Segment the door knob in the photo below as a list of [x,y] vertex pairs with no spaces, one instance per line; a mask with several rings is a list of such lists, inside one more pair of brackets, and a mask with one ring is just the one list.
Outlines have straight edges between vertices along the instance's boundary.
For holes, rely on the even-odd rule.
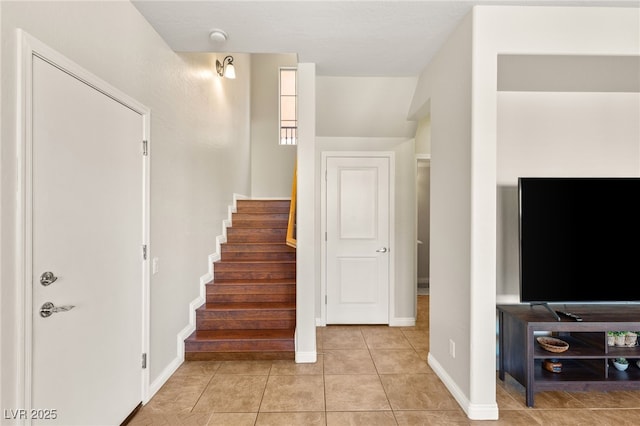
[[70,310],[76,307],[72,305],[58,306],[56,307],[52,302],[46,302],[41,306],[40,311],[40,317],[46,318],[50,316],[54,313],[65,312]]
[[375,251],[381,253],[385,253],[389,250],[385,247],[383,247]]
[[47,286],[51,284],[57,280],[58,279],[52,272],[48,271],[42,274],[40,278],[40,282],[43,286]]

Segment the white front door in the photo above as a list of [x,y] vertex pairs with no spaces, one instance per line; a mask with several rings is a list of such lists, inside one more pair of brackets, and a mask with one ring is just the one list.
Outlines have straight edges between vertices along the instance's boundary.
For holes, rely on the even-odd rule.
[[[34,55],[32,73],[32,220],[32,326],[31,409],[27,416],[36,424],[93,425],[118,425],[142,402],[143,301],[143,160],[141,147],[144,127],[141,115],[68,73]],[[49,302],[61,311],[42,309]],[[50,271],[49,284],[43,275]]]
[[327,157],[326,170],[326,294],[326,324],[389,324],[390,239],[390,157]]

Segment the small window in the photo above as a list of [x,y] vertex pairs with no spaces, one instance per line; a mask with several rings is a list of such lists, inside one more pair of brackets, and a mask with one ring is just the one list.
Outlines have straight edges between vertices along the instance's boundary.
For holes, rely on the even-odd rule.
[[297,145],[297,89],[296,78],[297,70],[294,68],[280,68],[280,80],[279,85],[280,89],[279,104],[280,132],[279,145]]

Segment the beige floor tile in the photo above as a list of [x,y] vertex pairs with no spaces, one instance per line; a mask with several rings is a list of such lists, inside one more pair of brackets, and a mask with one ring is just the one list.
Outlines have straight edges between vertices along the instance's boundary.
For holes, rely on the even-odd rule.
[[[608,392],[572,392],[570,395],[579,402],[582,407],[609,409],[616,408],[640,408],[640,391],[610,391]],[[535,395],[536,397],[535,407],[538,408],[538,397],[541,393]],[[640,424],[640,417],[638,420],[638,424]]]
[[166,383],[129,423],[134,426],[190,426],[209,425],[226,426],[273,425],[284,426],[343,425],[368,426],[397,424],[407,426],[425,425],[510,426],[633,426],[640,425],[640,391],[580,392],[546,391],[535,394],[535,408],[525,406],[525,388],[509,375],[502,381],[496,380],[496,396],[500,419],[494,420],[473,421],[469,419],[426,362],[429,351],[429,327],[428,296],[419,296],[416,325],[411,327],[365,326],[329,326],[316,328],[318,362],[311,364],[297,364],[293,361],[188,361],[183,363]]
[[393,410],[454,410],[459,407],[457,403],[436,375],[430,374],[391,374],[380,376],[383,385],[390,402]]
[[390,327],[373,327],[371,328],[363,328],[362,333],[368,348],[373,349],[412,349],[412,347],[400,328]]
[[636,426],[640,424],[640,407],[636,409],[615,409],[591,410],[594,416],[600,425],[631,426]]
[[324,368],[325,374],[331,375],[340,374],[376,374],[376,370],[369,350],[363,349],[359,350],[326,350],[324,356]]
[[167,412],[161,413],[157,412],[153,413],[149,411],[140,410],[132,420],[128,424],[128,426],[203,426],[207,425],[212,413],[192,413],[188,412],[184,413],[177,413]]
[[389,410],[391,409],[378,375],[373,374],[371,375],[325,375],[325,385],[326,411],[368,411]]
[[180,376],[172,376],[165,384],[144,407],[148,411],[170,413],[168,412],[182,413],[191,411],[206,388],[211,379],[209,376],[200,377]]
[[325,351],[331,349],[366,349],[367,347],[359,327],[331,326],[327,326],[323,333],[323,350]]
[[270,376],[266,387],[259,412],[288,412],[311,411],[325,411],[323,375],[306,375],[290,376]]
[[280,413],[267,413],[263,412],[259,413],[255,426],[294,426],[298,425],[303,426],[323,426],[326,424],[325,413],[323,410],[318,412],[302,412]]
[[[581,402],[570,393],[562,391],[546,391],[544,392],[539,392],[534,395],[534,407],[542,409],[573,409],[586,408],[586,405]],[[524,406],[526,402],[525,396],[520,400]]]
[[251,426],[255,425],[257,413],[212,413],[207,426]]
[[469,420],[466,415],[462,410],[451,410],[441,411],[432,410],[428,411],[394,411],[399,426],[415,426],[419,425],[438,426],[465,426],[469,425]]
[[433,373],[430,367],[420,357],[415,351],[411,349],[397,350],[379,349],[380,350],[372,349],[371,354],[376,368],[379,374],[400,374],[404,373],[423,374]]
[[324,370],[324,355],[318,355],[316,363],[297,363],[292,360],[277,360],[272,362],[270,375],[322,375]]
[[221,364],[221,362],[217,361],[185,361],[175,372],[172,377],[176,377],[187,376],[191,377],[196,376],[208,376],[210,377],[217,371]]
[[514,398],[507,390],[500,386],[496,386],[496,400],[499,410],[520,410],[525,409],[525,402],[524,397],[518,397]]
[[396,426],[397,424],[394,415],[392,411],[362,412],[327,412],[327,426],[360,426],[364,425],[371,426]]
[[220,366],[216,372],[216,374],[232,374],[255,375],[268,375],[270,372],[272,361],[222,361]]
[[574,410],[572,409],[565,410],[551,409],[545,410],[533,409],[526,412],[537,421],[539,425],[550,426],[606,426],[600,422],[601,419],[594,415],[593,411],[585,409]]
[[402,330],[405,337],[416,351],[421,350],[426,352],[429,348],[429,332],[424,330],[416,330],[410,331]]
[[233,412],[258,412],[258,411],[268,376],[262,375],[256,376],[235,374],[231,375],[216,374],[211,381],[194,408],[194,411]]

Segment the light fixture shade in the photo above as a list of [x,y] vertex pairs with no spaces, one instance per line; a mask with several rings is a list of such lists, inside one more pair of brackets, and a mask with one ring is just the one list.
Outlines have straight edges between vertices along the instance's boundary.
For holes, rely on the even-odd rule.
[[231,79],[235,79],[235,69],[233,63],[233,56],[227,56],[223,59],[222,63],[218,60],[216,60],[216,71],[219,76]]
[[230,79],[235,79],[236,77],[234,64],[230,63],[226,65],[224,71],[224,77]]

